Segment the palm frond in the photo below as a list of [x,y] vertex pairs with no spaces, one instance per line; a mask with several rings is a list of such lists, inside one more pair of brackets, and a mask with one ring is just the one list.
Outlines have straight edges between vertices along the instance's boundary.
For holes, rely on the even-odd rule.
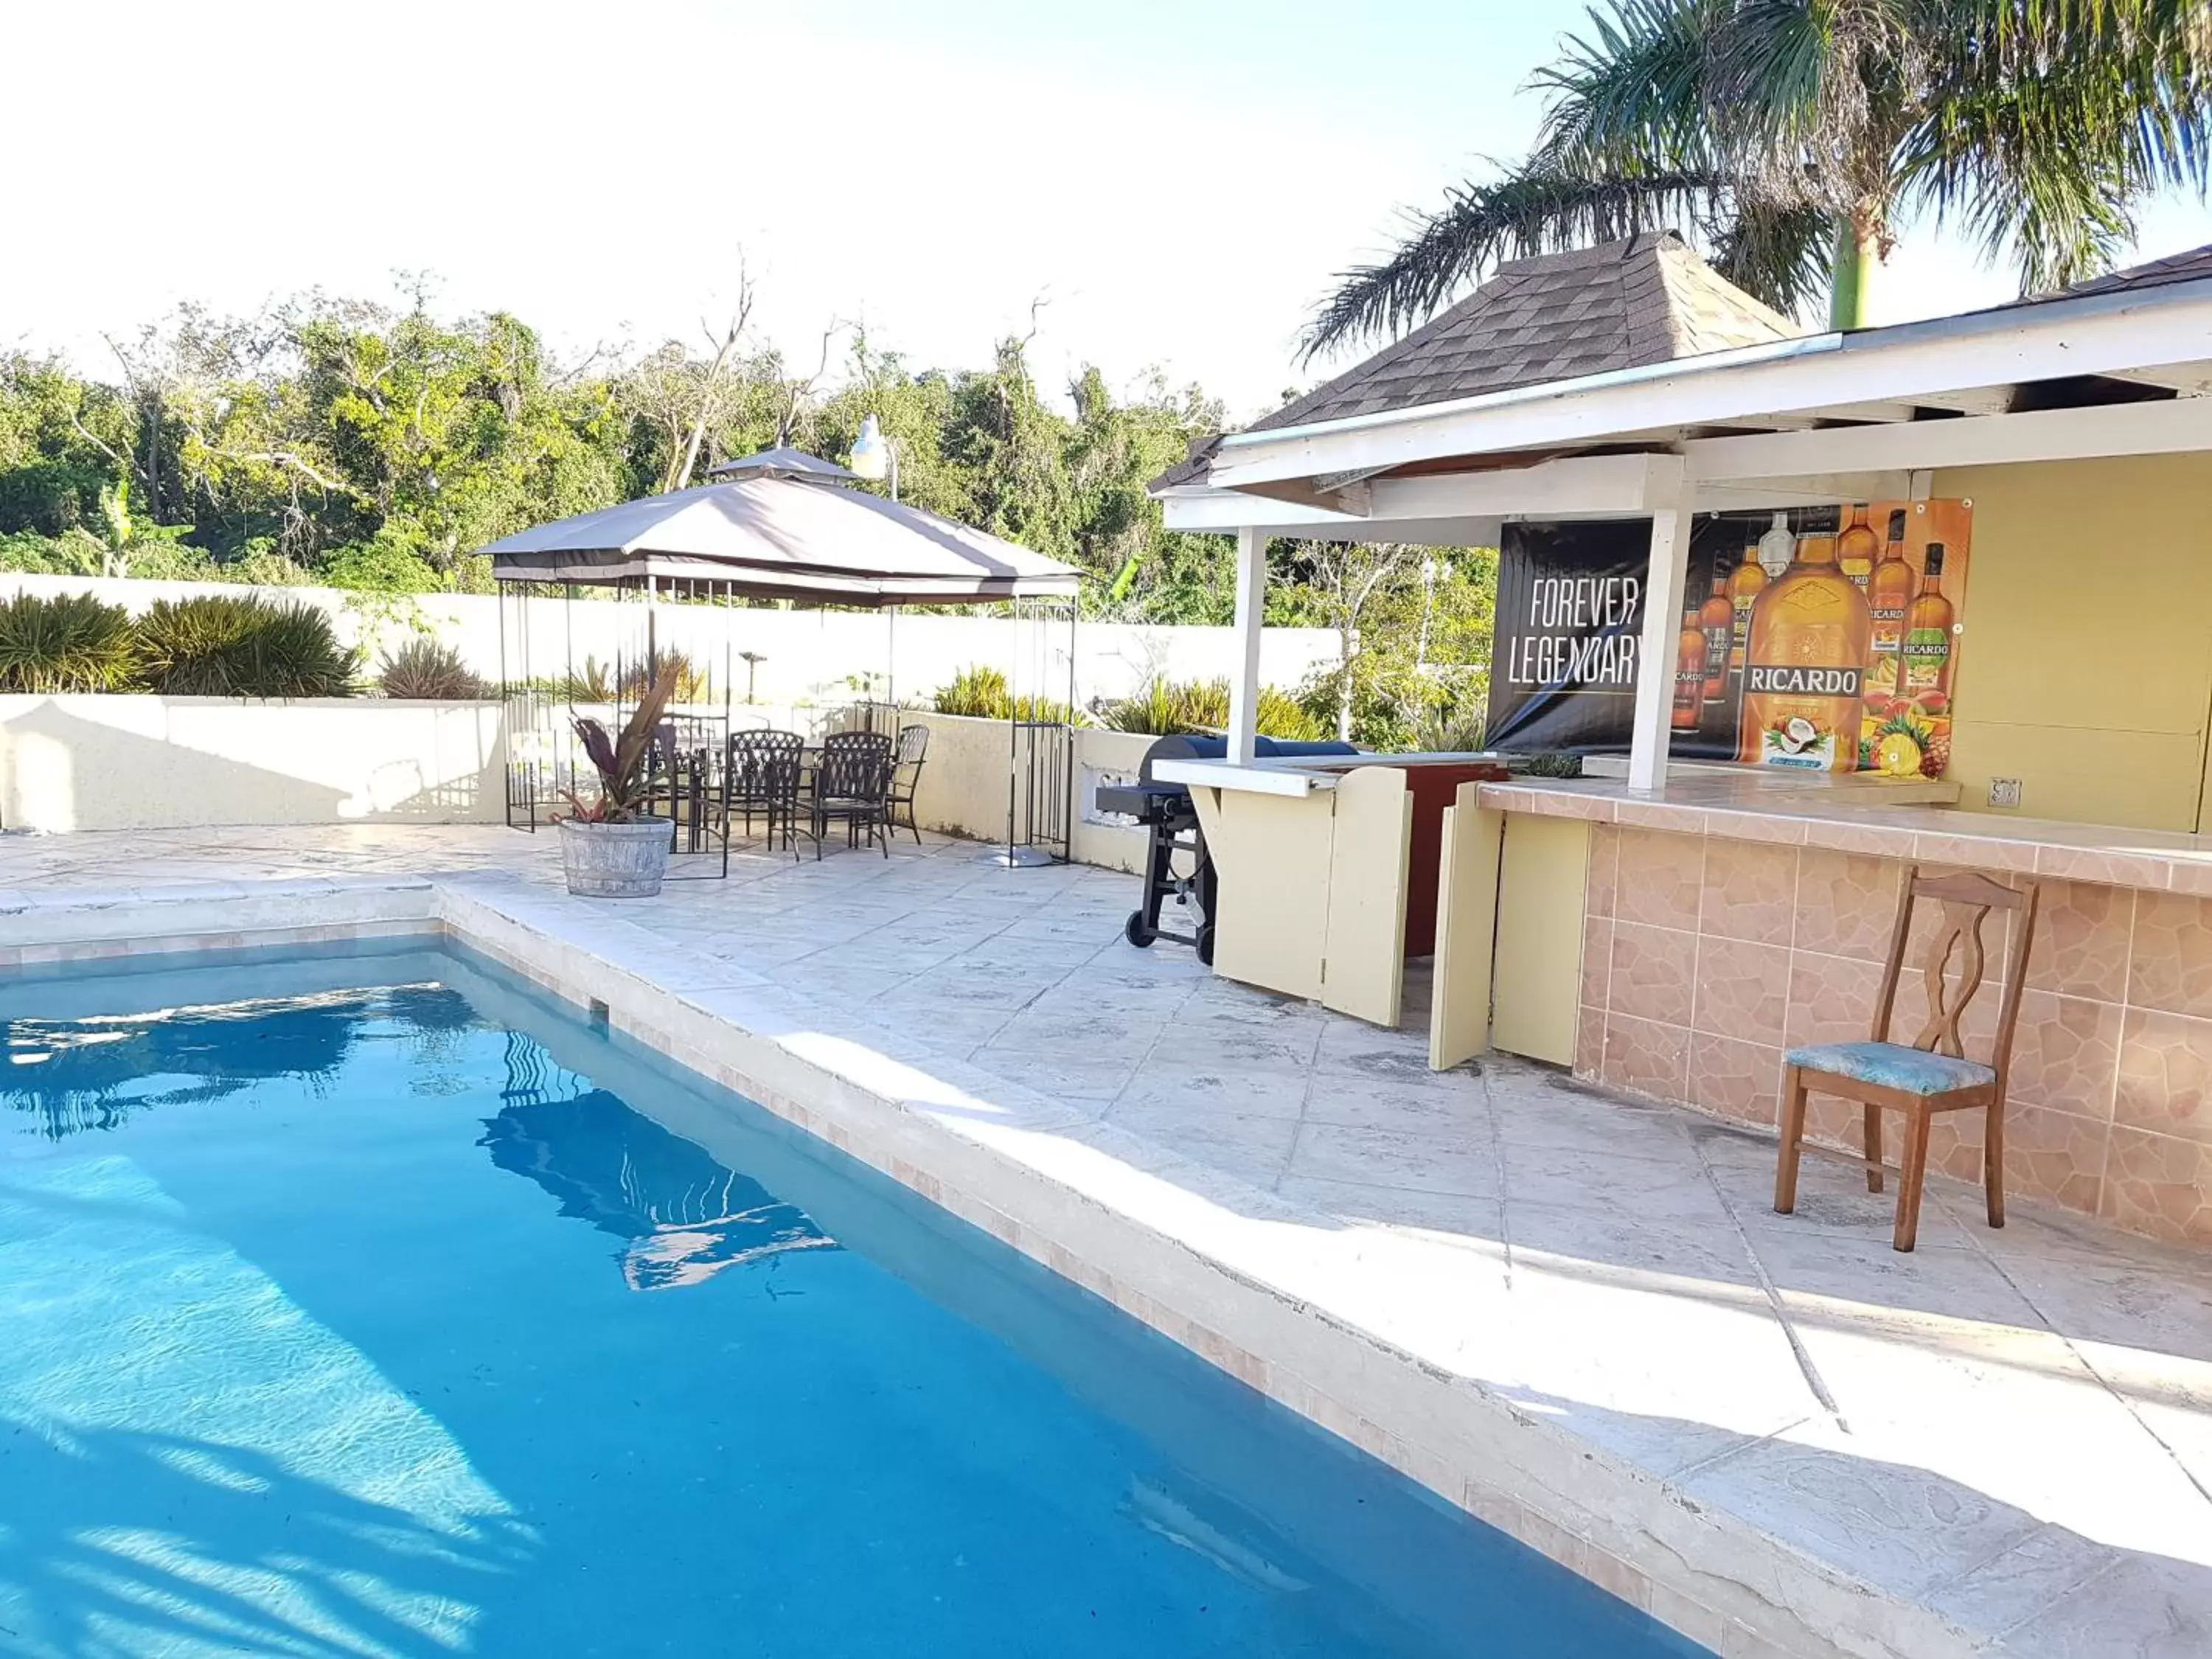
[[1739,203],[1732,217],[1712,232],[1710,255],[1712,265],[1726,280],[1784,313],[1802,313],[1814,306],[1830,290],[1838,222],[1826,209],[1804,204],[1753,201]]
[[1559,167],[1600,160],[1608,167],[1649,170],[1658,157],[1678,161],[1705,152],[1710,40],[1732,9],[1729,0],[1614,0],[1609,10],[1589,9],[1589,35],[1565,37],[1559,63],[1538,70],[1529,85],[1550,100],[1536,153]]
[[1336,289],[1321,302],[1302,343],[1302,362],[1342,344],[1396,332],[1433,314],[1461,285],[1480,277],[1501,261],[1587,246],[1657,228],[1706,225],[1719,216],[1727,182],[1711,173],[1678,173],[1582,176],[1532,167],[1486,184],[1468,184],[1454,191],[1444,208],[1415,221],[1414,234],[1387,260],[1340,272]]
[[1941,222],[1956,222],[1981,243],[1985,258],[2014,263],[2025,292],[2061,286],[2110,268],[2135,236],[2135,206],[2160,188],[2185,186],[2203,194],[2212,179],[2212,9],[2192,0],[1965,0],[1946,9],[1957,36],[1942,56],[1919,119],[1899,148],[1895,167],[1899,191]]

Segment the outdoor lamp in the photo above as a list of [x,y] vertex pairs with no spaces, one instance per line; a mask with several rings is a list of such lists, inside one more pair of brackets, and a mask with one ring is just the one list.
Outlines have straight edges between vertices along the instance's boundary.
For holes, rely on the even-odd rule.
[[848,466],[859,477],[871,481],[882,481],[888,476],[890,498],[895,503],[898,498],[898,465],[896,448],[891,440],[881,433],[877,416],[872,414],[865,416],[849,453]]

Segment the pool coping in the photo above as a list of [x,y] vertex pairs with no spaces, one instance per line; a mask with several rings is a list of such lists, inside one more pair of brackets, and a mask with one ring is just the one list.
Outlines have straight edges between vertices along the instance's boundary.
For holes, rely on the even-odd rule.
[[574,1006],[605,1012],[610,1026],[825,1141],[1104,1299],[1253,1388],[1726,1659],[1936,1659],[2002,1650],[1927,1608],[1867,1584],[1602,1449],[1474,1379],[1447,1371],[1203,1248],[1216,1200],[1295,1224],[1299,1208],[963,1061],[933,1059],[925,1071],[866,1040],[873,1026],[799,1004],[743,969],[685,975],[671,958],[627,950],[605,915],[508,877],[353,877],[9,896],[0,907],[0,968],[415,934],[448,936]]

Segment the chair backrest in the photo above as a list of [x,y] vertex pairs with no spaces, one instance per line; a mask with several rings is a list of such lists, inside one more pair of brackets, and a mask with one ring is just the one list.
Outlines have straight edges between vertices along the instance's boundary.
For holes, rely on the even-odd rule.
[[799,733],[771,730],[748,730],[732,733],[730,739],[731,769],[740,792],[781,796],[796,794],[805,744]]
[[1964,1058],[1960,1022],[1987,975],[1988,953],[1982,936],[1984,921],[1994,910],[2008,917],[1998,1022],[1990,1063],[2001,1075],[2006,1071],[2025,979],[2040,890],[2033,881],[2017,888],[1977,872],[1927,875],[1916,865],[1908,868],[1902,887],[1873,1025],[1874,1040],[1889,1042],[1893,1012],[1911,939],[1916,908],[1922,899],[1941,905],[1941,915],[1918,963],[1927,1003],[1923,1022],[1911,1047]]
[[925,761],[931,730],[927,725],[913,724],[902,726],[898,733],[896,763],[900,765],[919,765]]
[[888,734],[861,730],[830,733],[823,738],[817,784],[817,795],[843,799],[878,798],[887,793],[895,767],[893,740]]

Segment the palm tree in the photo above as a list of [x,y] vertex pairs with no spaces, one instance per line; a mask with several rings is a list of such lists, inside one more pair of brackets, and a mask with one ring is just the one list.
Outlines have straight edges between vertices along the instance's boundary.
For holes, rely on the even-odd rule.
[[1863,325],[1869,271],[1889,254],[1899,222],[1922,214],[1963,227],[1992,260],[2010,257],[2026,292],[2061,285],[2105,270],[2135,236],[2134,207],[2157,189],[2188,185],[2203,195],[2212,156],[2212,8],[2203,0],[1609,0],[1533,83],[1550,99],[1536,149],[1492,181],[1462,185],[1384,261],[1345,272],[1310,325],[1305,355],[1417,324],[1497,262],[1664,228],[1684,228],[1727,277],[1781,309],[1797,310],[1828,289],[1832,327]]

